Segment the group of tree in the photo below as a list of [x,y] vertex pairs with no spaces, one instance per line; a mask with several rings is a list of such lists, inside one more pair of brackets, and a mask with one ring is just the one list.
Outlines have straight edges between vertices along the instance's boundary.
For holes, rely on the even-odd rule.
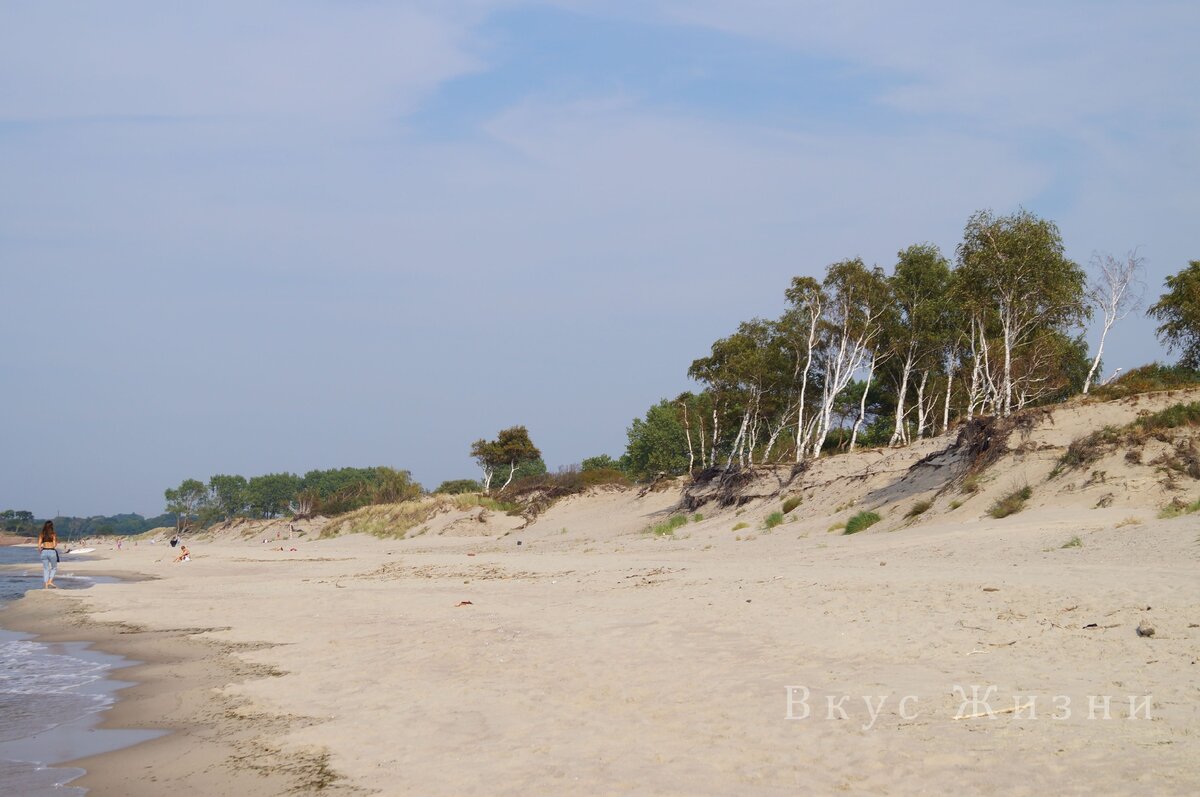
[[372,504],[397,503],[417,497],[423,493],[421,485],[415,482],[408,471],[379,466],[368,468],[345,468],[309,471],[302,477],[288,472],[259,475],[248,479],[240,475],[217,474],[206,482],[195,479],[186,479],[177,487],[164,490],[167,511],[176,514],[180,528],[194,524],[202,526],[234,518],[269,519],[287,515],[340,514]]
[[[856,258],[829,264],[822,278],[795,277],[785,292],[786,309],[779,318],[743,322],[734,333],[713,343],[709,354],[694,361],[687,374],[704,387],[658,403],[630,425],[622,467],[635,477],[819,457],[830,449],[852,450],[859,445],[904,445],[980,415],[1004,417],[1029,406],[1087,392],[1101,374],[1104,341],[1114,325],[1139,306],[1143,262],[1135,250],[1122,257],[1096,255],[1089,272],[1066,256],[1057,225],[1022,209],[1008,216],[982,211],[970,216],[952,262],[932,244],[917,244],[900,251],[890,273]],[[1169,290],[1149,313],[1161,321],[1160,338],[1183,353],[1182,365],[1200,366],[1200,261],[1193,261],[1187,270],[1166,280]],[[1084,338],[1084,323],[1100,314],[1099,342],[1091,352]]]
[[[168,514],[147,518],[134,512],[109,516],[95,516],[85,517],[59,516],[52,518],[58,535],[65,538],[74,538],[101,535],[134,535],[159,527],[174,525],[176,521],[174,515]],[[21,510],[4,510],[0,515],[0,530],[20,535],[31,536],[39,532],[46,519],[37,519],[32,512]]]

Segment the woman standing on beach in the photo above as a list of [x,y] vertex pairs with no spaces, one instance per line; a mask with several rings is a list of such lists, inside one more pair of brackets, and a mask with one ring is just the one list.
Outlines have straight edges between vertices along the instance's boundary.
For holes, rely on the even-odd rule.
[[39,536],[39,547],[44,576],[44,588],[56,588],[53,582],[59,560],[56,535],[52,521],[46,521]]

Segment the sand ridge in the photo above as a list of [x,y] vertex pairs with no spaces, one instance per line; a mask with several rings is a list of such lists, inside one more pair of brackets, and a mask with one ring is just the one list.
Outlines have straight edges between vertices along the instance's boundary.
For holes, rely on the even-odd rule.
[[[1049,475],[1066,445],[1098,424],[1121,423],[1172,398],[1048,414],[1016,436],[973,494],[961,492],[962,466],[947,437],[901,451],[868,452],[819,462],[799,475],[763,471],[760,497],[739,505],[702,504],[671,536],[647,534],[648,525],[683,510],[681,490],[605,492],[561,501],[531,522],[484,528],[475,536],[427,533],[388,541],[362,535],[319,539],[319,530],[282,544],[244,533],[194,541],[194,561],[173,565],[169,546],[143,542],[70,567],[84,573],[120,567],[155,577],[66,595],[35,595],[17,604],[66,611],[94,633],[124,656],[143,641],[169,638],[188,647],[146,678],[175,684],[155,700],[121,702],[120,721],[182,728],[180,734],[87,763],[95,794],[308,793],[462,795],[544,794],[791,795],[798,793],[1193,794],[1200,790],[1200,530],[1195,515],[1158,519],[1165,496],[1197,492],[1188,480],[1165,484],[1153,468],[1129,461],[1103,485],[1079,487],[1086,473]],[[1036,486],[1026,510],[999,521],[983,510],[1019,474]],[[869,504],[885,517],[876,527],[850,537],[829,526]],[[793,492],[805,502],[771,530],[763,522]],[[1092,490],[1123,481],[1121,500],[1099,507]],[[944,470],[900,485],[931,454]],[[911,519],[905,509],[925,495],[934,506]],[[1139,623],[1154,625],[1152,638],[1136,634]],[[1002,713],[961,719],[983,707]],[[28,626],[55,627],[47,616]]]

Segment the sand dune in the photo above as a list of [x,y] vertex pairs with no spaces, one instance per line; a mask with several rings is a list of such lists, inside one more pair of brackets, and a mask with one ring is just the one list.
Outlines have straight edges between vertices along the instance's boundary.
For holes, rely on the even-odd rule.
[[[1018,426],[982,472],[956,435],[893,451],[872,451],[821,460],[805,470],[761,469],[726,506],[716,485],[656,492],[608,491],[563,500],[532,521],[473,509],[442,512],[402,540],[356,534],[320,539],[324,521],[281,543],[264,527],[230,529],[194,543],[195,561],[172,565],[169,546],[144,542],[70,569],[82,572],[121,569],[153,577],[71,595],[34,594],[8,611],[4,621],[94,639],[149,662],[111,720],[183,731],[85,764],[96,794],[326,793],[403,795],[632,794],[695,795],[831,793],[898,794],[1193,794],[1200,791],[1200,568],[1200,515],[1158,520],[1158,510],[1176,495],[1195,501],[1200,483],[1115,451],[1088,468],[1051,473],[1067,445],[1089,432],[1198,395],[1194,392],[1107,404],[1070,404]],[[1016,482],[1033,488],[1024,511],[997,521],[984,511]],[[868,507],[884,518],[864,533],[846,536],[829,527]],[[682,510],[694,518],[670,535],[647,534],[646,527]],[[804,498],[783,524],[767,530],[763,521],[790,494]],[[923,514],[905,517],[918,499],[932,502]],[[957,720],[987,707],[1004,713]],[[962,491],[967,475],[976,475],[977,492]],[[1148,638],[1135,630],[1143,621],[1156,629]],[[987,703],[969,701],[973,686]]]

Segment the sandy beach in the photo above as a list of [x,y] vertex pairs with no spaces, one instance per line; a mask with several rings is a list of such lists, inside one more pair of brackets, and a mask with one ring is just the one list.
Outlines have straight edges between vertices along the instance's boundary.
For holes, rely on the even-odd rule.
[[[121,571],[141,577],[71,595],[34,592],[0,615],[3,626],[79,640],[146,663],[117,675],[137,682],[106,717],[105,725],[172,730],[169,736],[77,764],[92,794],[656,794],[1193,794],[1200,790],[1200,568],[1200,534],[1195,515],[1158,519],[1164,487],[1118,451],[1106,477],[1051,471],[1066,444],[1085,430],[1179,397],[1057,410],[1011,441],[973,494],[954,487],[956,451],[950,438],[929,440],[897,452],[878,451],[831,458],[795,477],[784,470],[761,473],[740,505],[703,504],[671,535],[648,534],[646,526],[681,510],[680,485],[656,492],[612,489],[560,501],[530,524],[495,512],[446,511],[400,540],[358,534],[322,539],[314,527],[292,540],[273,538],[285,525],[233,529],[189,541],[195,558],[177,565],[166,543],[101,547],[97,561],[70,565],[78,573]],[[997,521],[982,510],[1019,477],[1038,487],[1024,512]],[[886,520],[864,533],[843,536],[836,522],[866,504],[878,508]],[[804,498],[781,525],[764,527],[783,493]],[[933,508],[912,518],[904,509],[927,495]]]

